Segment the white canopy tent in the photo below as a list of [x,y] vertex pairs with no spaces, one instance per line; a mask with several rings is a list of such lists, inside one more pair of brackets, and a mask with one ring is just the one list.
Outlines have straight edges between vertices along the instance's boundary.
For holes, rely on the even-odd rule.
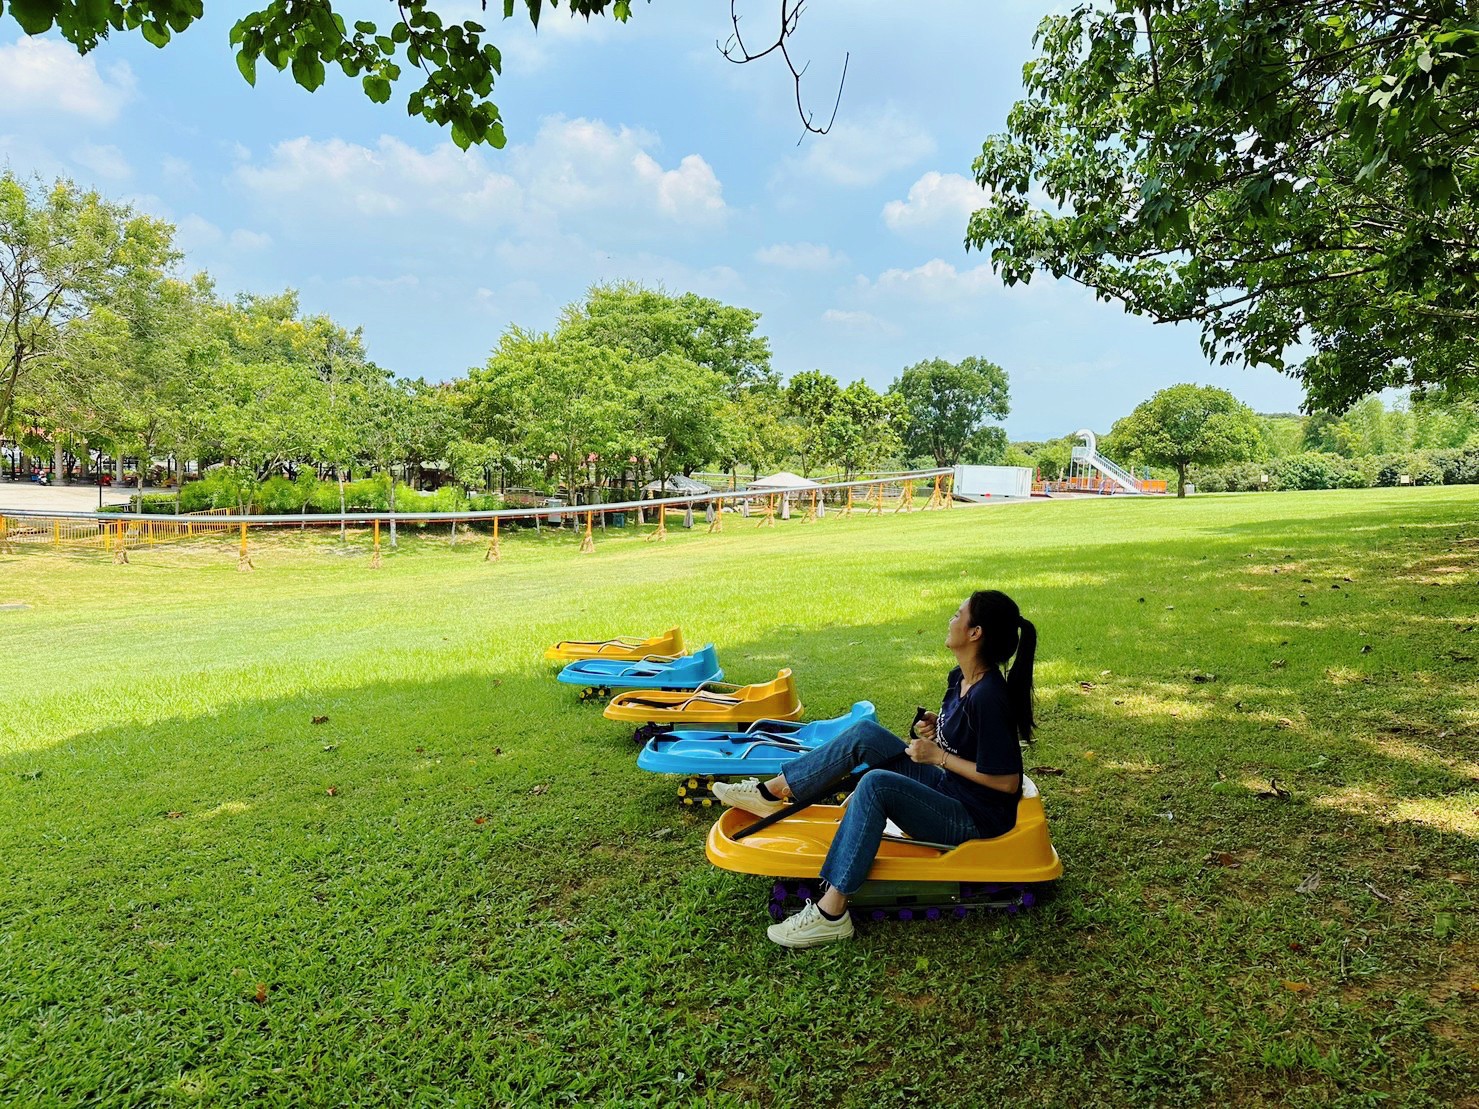
[[750,483],[747,488],[753,490],[760,490],[771,489],[776,490],[813,489],[820,488],[819,483],[790,472],[782,471]]

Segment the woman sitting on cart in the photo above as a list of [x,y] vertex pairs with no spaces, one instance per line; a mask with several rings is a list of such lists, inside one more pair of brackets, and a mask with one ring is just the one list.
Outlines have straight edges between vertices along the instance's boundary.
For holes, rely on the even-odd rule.
[[[755,779],[733,784],[715,783],[712,791],[722,803],[764,817],[783,810],[792,798],[816,799],[860,765],[867,767],[848,805],[820,873],[827,886],[820,899],[767,931],[772,941],[787,947],[809,947],[853,936],[854,930],[846,904],[867,877],[880,845],[886,821],[891,819],[911,838],[949,845],[1002,835],[1014,828],[1022,784],[1021,744],[1031,739],[1034,726],[1031,701],[1036,630],[1010,598],[995,589],[974,592],[950,619],[944,644],[956,657],[939,714],[926,713],[915,723],[913,740],[907,744],[874,721],[865,721],[789,764],[785,772],[762,783]],[[1015,655],[1008,675],[1002,670]]]

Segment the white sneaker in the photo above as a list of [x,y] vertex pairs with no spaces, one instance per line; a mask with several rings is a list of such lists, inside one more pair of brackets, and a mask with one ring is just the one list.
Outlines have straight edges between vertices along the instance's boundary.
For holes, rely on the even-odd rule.
[[714,782],[711,787],[711,792],[723,805],[739,808],[756,816],[765,817],[788,807],[786,802],[768,800],[759,793],[759,779],[751,778],[737,783]]
[[808,948],[839,940],[852,938],[855,932],[850,913],[846,912],[835,922],[824,917],[816,903],[809,901],[801,911],[783,921],[768,927],[767,934],[774,943],[791,948]]

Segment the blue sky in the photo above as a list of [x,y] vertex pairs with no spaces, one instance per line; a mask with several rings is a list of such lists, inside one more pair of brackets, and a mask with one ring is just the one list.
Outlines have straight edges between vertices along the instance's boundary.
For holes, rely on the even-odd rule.
[[[229,48],[225,5],[162,51],[124,35],[82,59],[57,39],[25,40],[11,20],[0,23],[0,159],[17,172],[67,176],[175,223],[188,270],[208,269],[223,294],[298,288],[305,308],[362,328],[372,358],[398,373],[442,381],[482,362],[508,324],[543,330],[594,281],[628,277],[755,308],[784,375],[811,368],[885,388],[904,366],[929,357],[985,356],[1007,369],[1012,385],[1008,435],[1027,440],[1107,427],[1158,388],[1185,380],[1222,386],[1263,412],[1297,409],[1301,390],[1274,372],[1209,365],[1192,329],[1151,325],[1073,285],[1045,280],[1007,290],[961,241],[977,193],[969,169],[983,139],[1002,128],[1047,0],[939,0],[910,18],[895,0],[812,0],[794,49],[811,63],[806,98],[820,112],[829,111],[844,51],[852,61],[833,133],[800,139],[790,77],[777,58],[734,67],[714,47],[729,31],[727,2],[660,0],[621,25],[549,12],[538,34],[523,21],[480,16],[505,56],[496,95],[510,140],[505,150],[457,151],[442,130],[404,115],[403,93],[377,107],[341,76],[310,95],[264,65],[253,90],[239,78]],[[756,38],[775,20],[775,0],[740,4]],[[363,0],[344,12],[382,18],[388,5]],[[452,4],[442,10],[474,17],[478,4]]]

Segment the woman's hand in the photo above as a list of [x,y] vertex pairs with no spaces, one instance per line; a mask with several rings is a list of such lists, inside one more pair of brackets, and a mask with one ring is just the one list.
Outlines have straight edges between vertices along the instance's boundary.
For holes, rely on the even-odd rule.
[[913,762],[926,765],[945,766],[946,752],[933,739],[925,738],[915,738],[906,749],[907,754]]
[[932,740],[935,738],[938,718],[938,714],[933,712],[925,712],[915,724],[912,729],[914,736]]

